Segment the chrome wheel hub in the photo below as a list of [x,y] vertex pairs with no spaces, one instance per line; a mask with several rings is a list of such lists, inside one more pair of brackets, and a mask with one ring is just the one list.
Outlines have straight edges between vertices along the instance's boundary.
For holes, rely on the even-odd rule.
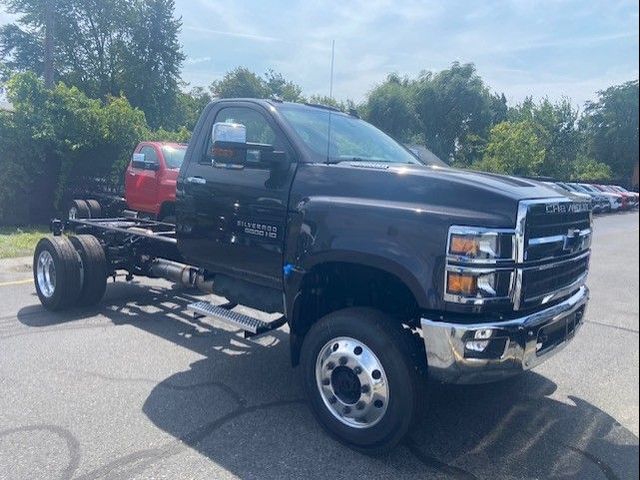
[[56,271],[54,261],[51,255],[48,251],[44,250],[38,256],[36,275],[37,273],[37,280],[40,291],[46,298],[50,298],[54,294],[56,283]]
[[317,358],[315,371],[317,387],[328,410],[341,422],[349,427],[360,428],[365,428],[373,426],[381,420],[386,411],[389,399],[389,388],[387,378],[381,363],[373,351],[360,341],[349,337],[338,337],[326,343],[321,349]]

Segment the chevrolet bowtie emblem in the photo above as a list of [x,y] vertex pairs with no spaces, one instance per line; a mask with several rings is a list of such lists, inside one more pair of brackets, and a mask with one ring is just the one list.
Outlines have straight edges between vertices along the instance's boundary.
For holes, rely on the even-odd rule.
[[565,237],[563,249],[566,251],[574,251],[578,249],[582,244],[582,238],[580,229],[569,229]]

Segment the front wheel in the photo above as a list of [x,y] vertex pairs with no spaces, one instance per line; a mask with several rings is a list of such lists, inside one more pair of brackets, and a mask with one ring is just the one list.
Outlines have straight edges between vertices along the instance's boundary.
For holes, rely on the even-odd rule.
[[421,362],[426,363],[415,340],[392,319],[377,311],[366,308],[349,308],[329,314],[314,324],[306,336],[302,348],[301,362],[305,390],[313,411],[320,423],[330,434],[351,447],[364,453],[377,454],[387,451],[398,443],[406,434],[415,421],[417,411],[423,400],[425,380],[422,374]]

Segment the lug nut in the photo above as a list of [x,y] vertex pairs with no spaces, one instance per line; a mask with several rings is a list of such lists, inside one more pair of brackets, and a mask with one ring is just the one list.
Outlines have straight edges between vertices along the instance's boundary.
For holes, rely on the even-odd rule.
[[351,413],[351,407],[347,406],[345,408],[344,406],[343,413],[346,414],[347,414]]
[[362,373],[362,371],[361,367],[357,366],[356,366],[353,370],[356,375],[358,375]]
[[378,399],[379,400],[375,400],[374,405],[377,408],[381,408],[383,407],[383,403],[382,401]]
[[358,401],[356,404],[356,409],[360,410],[364,409],[365,403],[362,401]]
[[372,373],[372,377],[377,380],[381,378],[381,372],[378,370],[374,370]]
[[336,403],[337,400],[335,396],[332,396],[328,399],[330,404],[332,404]]
[[365,393],[365,394],[369,392],[370,390],[370,389],[369,385],[362,385],[361,388],[361,393]]
[[334,362],[328,362],[327,367],[328,370],[332,370],[336,367],[335,366]]
[[330,379],[326,378],[322,380],[322,384],[326,386],[330,385]]
[[348,361],[347,357],[343,356],[341,357],[340,357],[339,361],[340,365],[346,365],[346,364]]

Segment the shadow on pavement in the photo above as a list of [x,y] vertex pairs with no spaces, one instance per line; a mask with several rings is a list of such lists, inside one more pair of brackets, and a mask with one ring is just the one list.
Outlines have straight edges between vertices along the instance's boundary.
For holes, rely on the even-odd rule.
[[432,385],[430,398],[425,403],[420,424],[404,444],[385,456],[372,458],[351,451],[324,434],[304,403],[298,370],[290,367],[287,334],[278,330],[255,341],[244,340],[237,332],[213,328],[209,322],[195,319],[185,311],[186,304],[198,298],[183,290],[115,284],[100,308],[53,315],[38,306],[25,307],[18,314],[19,321],[31,327],[50,327],[97,315],[105,316],[113,325],[129,324],[201,354],[204,358],[191,364],[189,370],[176,373],[155,386],[143,406],[143,411],[156,426],[177,439],[162,447],[143,450],[116,459],[86,477],[129,478],[141,473],[162,475],[162,459],[193,449],[238,478],[445,478],[462,479],[485,478],[536,478],[615,479],[638,478],[638,438],[605,412],[579,398],[572,397],[565,401],[552,398],[557,386],[541,375],[529,372],[511,381],[481,386],[451,387]]

